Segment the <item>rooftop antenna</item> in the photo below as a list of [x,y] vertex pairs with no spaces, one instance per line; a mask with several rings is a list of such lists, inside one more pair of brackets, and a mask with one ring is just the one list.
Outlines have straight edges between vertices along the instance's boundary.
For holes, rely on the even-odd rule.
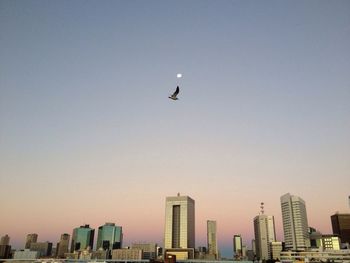
[[263,216],[264,212],[264,202],[261,202],[260,206],[261,210],[260,212]]

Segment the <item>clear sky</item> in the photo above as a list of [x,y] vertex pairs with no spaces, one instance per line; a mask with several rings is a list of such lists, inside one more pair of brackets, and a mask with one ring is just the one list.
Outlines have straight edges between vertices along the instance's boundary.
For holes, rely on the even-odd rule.
[[[0,0],[0,194],[1,206],[0,235],[10,234],[12,246],[23,248],[26,233],[37,232],[40,240],[57,242],[61,233],[72,233],[73,228],[86,223],[95,228],[107,222],[114,222],[123,227],[126,246],[133,241],[154,241],[163,244],[165,197],[179,193],[191,196],[196,202],[196,245],[206,245],[206,219],[217,220],[220,250],[227,256],[231,255],[232,236],[239,233],[248,245],[253,237],[253,218],[258,214],[260,202],[264,200],[266,214],[275,215],[277,236],[283,240],[279,197],[288,192],[302,197],[306,202],[309,225],[325,233],[331,233],[330,215],[339,210],[349,212],[347,200],[350,188],[350,1],[152,1],[34,1]],[[167,99],[178,83],[181,89],[178,102]],[[183,73],[183,78],[177,80],[176,73]]]

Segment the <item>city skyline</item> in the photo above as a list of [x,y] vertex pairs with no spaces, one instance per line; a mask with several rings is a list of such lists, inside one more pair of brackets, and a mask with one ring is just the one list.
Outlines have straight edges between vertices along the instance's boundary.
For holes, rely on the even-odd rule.
[[[233,234],[240,234],[248,248],[254,235],[252,219],[259,214],[259,204],[264,201],[266,214],[274,216],[277,240],[283,240],[280,196],[288,192],[301,197],[306,201],[309,225],[324,233],[332,233],[330,218],[336,211],[347,212],[350,180],[350,1],[275,1],[211,0],[175,1],[84,1],[0,0],[0,192],[1,208],[0,235],[10,234],[12,247],[23,247],[27,233],[38,233],[40,243],[50,239],[55,245],[63,232],[72,235],[72,228],[89,223],[95,230],[107,221],[123,227],[123,243],[127,245],[140,240],[148,240],[162,244],[164,236],[164,197],[179,193],[189,195],[196,201],[195,233],[197,246],[206,246],[207,220],[215,220],[218,226],[217,237],[219,249],[227,256],[231,255]],[[174,91],[180,85],[179,101],[167,99]]]
[[[52,244],[57,244],[55,243],[61,240],[58,237],[63,235],[67,235],[66,233],[57,235],[57,240],[55,239],[45,239],[40,237],[40,234],[33,232],[29,234],[25,233],[27,240],[33,236],[35,242],[52,242]],[[224,257],[228,257],[232,256],[232,243],[231,247],[223,245],[222,241],[218,240],[218,250],[220,254]],[[75,226],[71,231],[73,232],[80,228],[85,229],[85,228],[92,229],[96,234],[98,229],[102,226],[116,225],[114,223],[105,223],[104,225],[100,224],[97,226],[90,226],[90,224],[86,224],[79,227],[79,228]],[[253,222],[251,226],[252,230],[252,235],[251,239],[248,239],[244,236],[242,236],[242,244],[246,245],[250,250],[252,240],[256,238],[254,231],[254,225]],[[270,215],[268,216],[264,215],[264,206],[258,207],[261,209],[252,220],[257,218],[264,217],[270,218],[271,217],[274,222],[275,215]],[[21,242],[16,243],[11,241],[10,244],[13,248],[18,249],[24,249],[26,243],[24,238],[23,240],[23,246],[17,244],[21,244]],[[208,243],[207,236],[208,232],[203,243],[203,239],[198,242],[197,238],[195,241],[196,242],[195,249]],[[173,198],[174,199],[180,197],[182,201],[187,200],[188,196],[180,196],[180,192],[177,196],[172,197],[168,197],[171,201],[169,202],[174,202]],[[153,242],[158,243],[159,246],[164,246],[164,242],[156,240],[156,241],[148,239],[142,239],[142,242]],[[136,242],[141,242],[141,238],[137,238],[134,240],[129,240],[124,246],[130,246]],[[283,226],[280,235],[276,234],[276,241],[280,241],[284,242],[283,231]],[[98,244],[98,236],[95,234],[92,239],[94,250]],[[325,232],[318,228],[315,228],[323,234],[329,234],[333,233],[332,228],[329,232]],[[207,231],[208,222],[215,222],[210,220],[206,220],[205,225]],[[329,217],[330,225],[332,225],[331,216],[335,216],[332,213]],[[281,201],[284,196],[289,196],[290,192],[280,197]],[[71,249],[73,245],[71,240],[69,243],[69,248]],[[282,209],[277,217],[277,219],[279,215],[282,219]],[[218,237],[223,234],[219,232],[217,232]],[[11,232],[8,232],[5,234],[0,233],[0,236],[5,235]],[[348,216],[350,213],[350,211],[344,213]],[[273,226],[273,231],[275,231],[275,226]],[[310,227],[314,227],[314,225],[309,225]],[[180,202],[175,200],[175,204],[176,203]],[[295,197],[294,194],[290,196]],[[9,236],[12,241],[11,235]],[[164,236],[165,233],[161,234]],[[193,201],[190,197],[189,199]]]

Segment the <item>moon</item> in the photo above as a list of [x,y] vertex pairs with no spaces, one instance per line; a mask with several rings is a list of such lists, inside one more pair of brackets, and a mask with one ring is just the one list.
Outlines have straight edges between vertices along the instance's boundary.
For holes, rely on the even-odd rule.
[[177,75],[177,78],[181,78],[182,76],[181,72],[180,74],[179,72]]

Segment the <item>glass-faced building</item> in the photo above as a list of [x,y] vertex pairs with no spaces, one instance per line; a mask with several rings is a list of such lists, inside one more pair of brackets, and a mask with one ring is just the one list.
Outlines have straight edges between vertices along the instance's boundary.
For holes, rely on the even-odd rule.
[[105,250],[120,249],[122,246],[122,241],[123,237],[122,228],[121,226],[117,226],[113,223],[106,223],[105,225],[101,226],[98,228],[98,232],[97,249],[103,248]]
[[89,225],[84,225],[74,229],[73,231],[71,249],[72,252],[76,251],[81,250],[87,249],[88,247],[92,249],[93,248],[94,234],[94,229],[90,228]]

